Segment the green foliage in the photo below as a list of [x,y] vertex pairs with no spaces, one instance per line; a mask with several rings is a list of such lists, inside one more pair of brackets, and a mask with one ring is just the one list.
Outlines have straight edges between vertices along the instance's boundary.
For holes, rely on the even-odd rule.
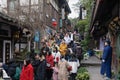
[[82,35],[85,31],[86,27],[88,23],[87,20],[81,20],[76,24],[75,28],[77,28]]
[[21,52],[17,53],[17,56],[14,58],[18,61],[23,61],[26,57],[27,56],[31,53],[29,51],[28,53],[27,47]]
[[[79,0],[79,2],[73,5],[74,7],[74,9],[79,9],[79,8],[81,4],[84,8],[85,6],[85,8],[87,11],[87,19],[78,21],[76,25],[75,24],[75,28],[77,28],[81,34],[82,35],[84,35],[84,39],[85,40],[81,41],[81,44],[83,49],[83,53],[86,53],[87,49],[88,50],[90,42],[90,38],[89,29],[91,16],[92,12],[92,8],[94,1],[95,0]],[[78,8],[78,6],[79,6],[79,7]]]
[[77,72],[76,80],[89,80],[90,78],[89,74],[86,68],[82,67],[78,69],[78,74]]
[[120,69],[117,75],[117,80],[120,80]]
[[83,37],[85,37],[84,40],[81,41],[81,45],[83,50],[83,54],[87,52],[86,51],[89,49],[90,39],[90,35],[88,33],[87,31],[86,36]]
[[88,72],[86,68],[85,67],[81,67],[78,69],[78,73],[81,73]]
[[77,23],[78,21],[78,18],[70,18],[71,23],[74,27]]

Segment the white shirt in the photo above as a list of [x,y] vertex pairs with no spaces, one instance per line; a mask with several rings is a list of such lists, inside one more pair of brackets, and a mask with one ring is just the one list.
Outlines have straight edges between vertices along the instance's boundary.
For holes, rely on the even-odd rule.
[[60,60],[61,55],[59,51],[56,53],[57,52],[52,52],[52,56],[54,57],[54,62],[57,62],[57,58]]
[[67,38],[65,35],[64,40],[65,38],[65,43],[68,44],[71,42],[71,38],[68,36]]
[[68,61],[69,65],[72,66],[72,71],[71,69],[70,73],[77,73],[78,68],[80,65],[78,58],[76,61]]

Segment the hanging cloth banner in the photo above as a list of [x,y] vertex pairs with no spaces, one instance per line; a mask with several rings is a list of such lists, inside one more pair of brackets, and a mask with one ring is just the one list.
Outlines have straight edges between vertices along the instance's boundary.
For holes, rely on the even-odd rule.
[[36,31],[38,32],[35,32],[34,42],[35,40],[35,42],[39,42],[40,40],[40,32]]

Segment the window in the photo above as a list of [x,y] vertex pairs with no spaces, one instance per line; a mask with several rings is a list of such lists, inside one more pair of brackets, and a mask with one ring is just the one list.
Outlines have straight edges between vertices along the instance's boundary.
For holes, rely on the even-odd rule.
[[0,0],[0,6],[4,8],[8,7],[7,6],[7,0]]
[[20,0],[20,6],[28,6],[29,4],[29,0]]
[[14,1],[12,0],[9,2],[9,9],[10,11],[14,11],[15,7]]
[[33,5],[38,4],[38,0],[31,0],[31,5]]
[[10,0],[9,3],[9,10],[12,11],[14,11],[17,7],[18,9],[18,0]]

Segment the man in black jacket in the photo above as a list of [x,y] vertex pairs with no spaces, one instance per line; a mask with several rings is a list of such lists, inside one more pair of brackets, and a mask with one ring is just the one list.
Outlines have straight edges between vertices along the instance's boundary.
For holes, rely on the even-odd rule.
[[45,73],[46,75],[46,63],[45,56],[42,54],[38,55],[40,56],[40,63],[37,69],[37,72],[38,80],[45,80],[45,75],[46,77]]
[[40,59],[39,54],[35,53],[33,54],[35,54],[34,57],[34,62],[33,60],[32,65],[34,68],[34,76],[35,80],[38,80],[37,71],[38,67],[40,64]]

